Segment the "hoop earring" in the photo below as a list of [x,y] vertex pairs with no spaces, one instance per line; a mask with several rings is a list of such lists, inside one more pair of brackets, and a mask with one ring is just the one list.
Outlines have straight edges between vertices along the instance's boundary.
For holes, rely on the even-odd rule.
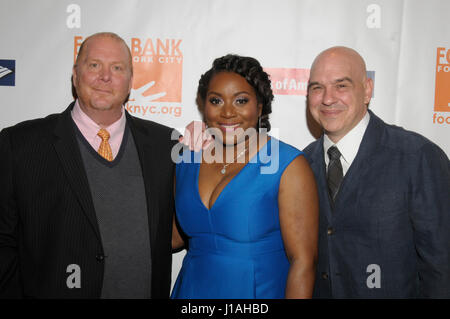
[[261,116],[259,116],[258,121],[258,132],[260,132],[261,128]]

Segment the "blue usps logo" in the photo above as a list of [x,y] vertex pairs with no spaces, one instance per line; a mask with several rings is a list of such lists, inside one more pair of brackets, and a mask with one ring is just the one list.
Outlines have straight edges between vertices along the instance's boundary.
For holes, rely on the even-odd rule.
[[0,60],[0,86],[15,86],[15,72],[16,68],[15,67],[15,60]]

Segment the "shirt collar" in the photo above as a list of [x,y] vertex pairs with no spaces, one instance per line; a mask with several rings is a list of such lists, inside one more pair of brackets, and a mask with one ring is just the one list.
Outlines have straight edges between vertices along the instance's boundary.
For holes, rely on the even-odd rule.
[[350,131],[337,143],[332,142],[330,138],[325,134],[323,143],[325,160],[327,166],[329,161],[328,157],[327,152],[331,146],[336,145],[342,155],[342,159],[346,162],[349,167],[355,158],[359,149],[360,145],[366,129],[368,125],[370,118],[369,112],[366,112],[365,116],[361,120],[354,128]]
[[[72,117],[78,128],[82,134],[91,145],[99,138],[97,134],[101,127],[90,118],[81,108],[77,99],[74,106],[72,110]],[[104,128],[109,132],[110,136],[109,143],[115,143],[115,141],[121,141],[125,130],[126,123],[126,119],[124,109],[122,105],[121,116],[118,120],[107,127]]]

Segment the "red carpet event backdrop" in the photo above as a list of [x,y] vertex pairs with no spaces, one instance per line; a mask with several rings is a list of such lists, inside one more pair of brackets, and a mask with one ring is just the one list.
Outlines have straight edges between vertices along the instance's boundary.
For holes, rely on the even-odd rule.
[[[275,97],[271,119],[274,134],[284,141],[302,149],[315,139],[318,132],[306,110],[306,91],[311,63],[319,52],[331,46],[342,45],[356,49],[366,61],[369,76],[374,79],[375,88],[370,108],[385,121],[422,134],[437,144],[450,156],[450,0],[175,0],[98,0],[94,1],[82,0],[1,0],[0,5],[0,48],[0,129],[25,120],[63,111],[72,99],[70,82],[72,66],[82,40],[91,34],[102,31],[112,31],[123,37],[131,49],[134,69],[134,81],[130,98],[125,108],[132,115],[164,124],[182,130],[190,121],[200,118],[195,102],[195,96],[200,75],[208,69],[215,58],[230,53],[256,57],[271,76]],[[174,256],[173,280],[178,273],[184,252]]]

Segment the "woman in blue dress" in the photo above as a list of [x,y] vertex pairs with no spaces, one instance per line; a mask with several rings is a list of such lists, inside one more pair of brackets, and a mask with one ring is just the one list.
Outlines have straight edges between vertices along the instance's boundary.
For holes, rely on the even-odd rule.
[[[318,213],[318,200],[315,181],[311,170],[301,151],[266,134],[270,129],[269,117],[273,96],[269,78],[255,58],[228,55],[215,60],[212,68],[200,78],[197,96],[198,108],[213,138],[213,142],[201,152],[184,152],[176,168],[176,213],[177,223],[174,222],[173,249],[182,247],[186,238],[188,249],[172,293],[172,298],[194,299],[215,298],[226,299],[311,298],[313,289],[317,251]],[[180,236],[179,231],[186,235]]]

